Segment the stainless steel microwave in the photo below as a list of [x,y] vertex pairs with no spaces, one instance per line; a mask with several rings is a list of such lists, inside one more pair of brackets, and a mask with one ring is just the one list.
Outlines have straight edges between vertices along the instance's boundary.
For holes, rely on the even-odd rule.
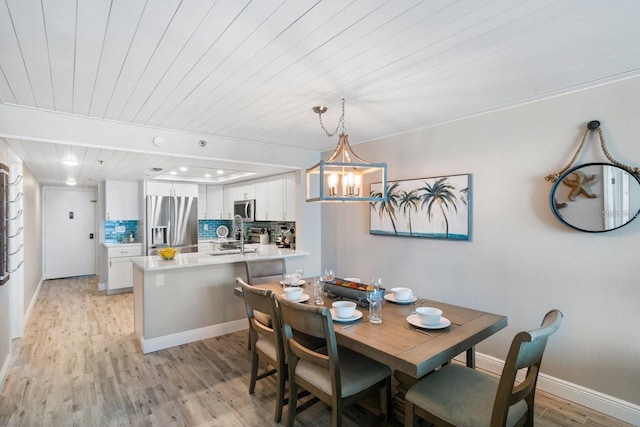
[[248,200],[234,201],[234,216],[237,215],[241,216],[243,220],[250,221],[255,221],[255,200],[251,199],[253,200]]

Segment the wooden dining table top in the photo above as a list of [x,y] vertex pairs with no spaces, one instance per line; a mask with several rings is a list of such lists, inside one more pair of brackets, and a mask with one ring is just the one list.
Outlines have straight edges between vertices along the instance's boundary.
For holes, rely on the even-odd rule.
[[[441,329],[415,329],[407,320],[409,313],[409,305],[395,303],[387,300],[383,300],[382,323],[374,324],[368,322],[368,308],[359,306],[356,308],[364,314],[360,320],[347,323],[333,321],[338,344],[359,352],[413,378],[419,378],[464,352],[472,352],[475,345],[507,326],[507,317],[500,315],[423,298],[419,305],[441,308],[444,317],[451,321],[451,325]],[[284,293],[282,285],[278,283],[271,283],[256,286],[270,289],[277,294]],[[304,293],[312,296],[306,304],[313,304],[313,290],[309,284],[304,284]],[[325,296],[324,301],[326,307],[330,307],[335,300]],[[236,287],[236,293],[242,295],[241,289]]]

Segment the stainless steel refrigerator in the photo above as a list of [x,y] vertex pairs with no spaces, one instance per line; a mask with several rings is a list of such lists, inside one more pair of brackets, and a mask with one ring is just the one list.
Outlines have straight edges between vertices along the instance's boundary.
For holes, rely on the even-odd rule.
[[197,197],[167,196],[147,196],[146,204],[147,220],[147,233],[146,238],[148,255],[156,255],[158,249],[169,246],[177,248],[179,252],[197,252],[198,232],[197,207]]

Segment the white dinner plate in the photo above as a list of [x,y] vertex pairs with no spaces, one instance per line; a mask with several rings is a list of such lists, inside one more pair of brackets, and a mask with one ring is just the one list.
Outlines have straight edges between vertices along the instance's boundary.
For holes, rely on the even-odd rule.
[[[300,286],[306,284],[306,281],[304,279],[300,279],[298,283],[299,285]],[[289,286],[290,286],[290,283],[285,283],[282,279],[280,282],[281,285],[285,285],[285,284]]]
[[225,238],[228,236],[229,232],[229,231],[228,227],[224,225],[219,225],[216,230],[216,234],[218,238]]
[[296,300],[292,300],[290,301],[298,302],[302,303],[308,301],[310,299],[310,295],[306,294],[303,293],[300,299]]
[[363,313],[360,311],[356,309],[353,316],[349,318],[341,318],[337,317],[337,316],[334,309],[332,308],[331,307],[330,311],[334,322],[349,322],[357,320],[363,317]]
[[417,314],[411,314],[405,319],[412,325],[420,328],[431,329],[440,329],[445,328],[451,325],[451,321],[445,317],[441,317],[439,324],[430,325],[426,325],[420,322],[419,318]]
[[389,293],[384,295],[384,299],[391,302],[399,304],[408,304],[417,300],[418,299],[414,296],[407,300],[397,300],[393,294],[394,293]]

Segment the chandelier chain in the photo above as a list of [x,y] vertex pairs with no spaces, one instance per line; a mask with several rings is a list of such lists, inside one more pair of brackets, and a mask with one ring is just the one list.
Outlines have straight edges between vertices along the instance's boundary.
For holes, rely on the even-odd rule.
[[343,97],[342,102],[342,107],[341,116],[338,123],[336,129],[332,132],[327,131],[323,122],[322,117],[322,113],[320,112],[318,113],[319,117],[319,121],[322,129],[324,130],[327,137],[332,137],[336,135],[339,130],[341,134],[346,134],[345,119],[344,121],[345,111],[345,101]]

